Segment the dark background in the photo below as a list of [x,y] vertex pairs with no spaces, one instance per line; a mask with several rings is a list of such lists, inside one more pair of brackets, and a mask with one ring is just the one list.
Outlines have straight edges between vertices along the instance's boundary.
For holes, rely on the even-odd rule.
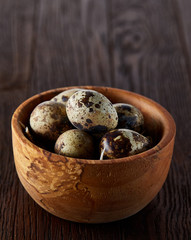
[[[33,239],[95,240],[158,239],[186,240],[191,238],[191,85],[191,23],[190,19],[191,5],[190,0],[53,0],[10,0],[6,1],[0,0],[0,239]],[[53,216],[41,209],[31,198],[24,189],[19,181],[15,170],[12,152],[10,122],[12,114],[20,103],[35,94],[49,89],[73,85],[95,85],[110,86],[125,89],[139,93],[153,99],[165,107],[173,116],[177,125],[177,133],[173,159],[168,177],[161,191],[147,207],[132,217],[114,223],[94,225],[79,224],[63,220]]]

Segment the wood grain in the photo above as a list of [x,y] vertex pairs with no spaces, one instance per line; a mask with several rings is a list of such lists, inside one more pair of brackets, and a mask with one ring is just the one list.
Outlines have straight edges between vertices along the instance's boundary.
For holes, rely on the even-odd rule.
[[[49,212],[56,216],[73,221],[83,223],[104,223],[116,221],[135,214],[151,202],[161,189],[166,179],[169,169],[171,161],[174,144],[174,140],[176,128],[173,119],[165,109],[147,98],[134,93],[114,88],[102,87],[88,87],[102,93],[113,102],[120,102],[129,103],[139,108],[143,113],[148,135],[152,137],[153,142],[158,142],[157,146],[144,153],[129,157],[129,162],[126,158],[100,161],[83,159],[78,160],[53,154],[42,149],[28,142],[24,136],[20,123],[25,125],[29,118],[32,109],[41,101],[45,101],[52,98],[56,94],[55,90],[47,91],[43,93],[36,95],[25,102],[15,111],[11,122],[14,158],[16,169],[21,183],[33,199],[41,206]],[[57,94],[68,89],[68,88],[57,89]]]
[[176,15],[176,20],[178,27],[179,35],[182,42],[182,46],[186,60],[186,64],[190,80],[191,78],[191,73],[190,69],[191,63],[191,53],[190,40],[191,38],[190,31],[189,31],[191,26],[190,23],[190,11],[191,5],[190,1],[186,0],[180,1],[181,0],[176,0],[174,6],[174,8],[177,14]]
[[70,85],[87,85],[90,83],[93,85],[109,85],[111,81],[108,52],[108,43],[106,14],[106,6],[104,1],[100,1],[96,4],[93,0],[88,1],[84,0],[80,2],[55,0],[57,1],[41,1],[38,9],[39,19],[37,30],[34,67],[31,83],[34,89],[41,91],[51,88],[62,87]]
[[[114,57],[116,69],[115,75],[119,82],[121,88],[129,86],[132,90],[139,92],[154,99],[159,102],[169,110],[173,115],[177,124],[177,136],[175,148],[175,152],[180,148],[179,157],[175,154],[174,159],[168,180],[164,186],[170,197],[166,203],[166,214],[160,214],[157,228],[161,230],[155,235],[162,239],[166,236],[170,239],[182,238],[190,238],[190,231],[184,231],[190,229],[190,220],[189,213],[190,197],[188,197],[186,202],[182,205],[180,199],[184,198],[185,193],[189,193],[190,178],[189,173],[183,169],[190,169],[190,151],[189,144],[190,140],[182,142],[186,137],[191,136],[190,125],[191,114],[187,111],[187,107],[191,101],[190,93],[190,77],[187,66],[188,62],[187,54],[185,56],[185,49],[182,32],[178,6],[174,7],[175,2],[171,1],[156,1],[147,1],[143,3],[142,1],[129,1],[126,3],[123,1],[113,1],[113,24]],[[175,209],[179,209],[179,211],[187,213],[187,218],[175,214]],[[168,227],[166,231],[162,230],[164,227],[163,222],[165,217]],[[163,201],[167,196],[159,194],[159,201]],[[185,174],[179,174],[181,168]],[[181,232],[183,236],[176,237]],[[180,151],[185,155],[181,157]],[[182,186],[182,181],[187,183]]]
[[[191,214],[190,210],[191,198],[190,190],[191,182],[190,174],[191,170],[191,153],[190,149],[191,125],[191,120],[190,106],[191,102],[190,45],[190,27],[189,15],[191,8],[189,1],[162,0],[154,1],[149,0],[143,1],[108,0],[100,1],[87,0],[77,1],[58,0],[54,1],[35,1],[12,0],[0,2],[0,124],[0,239],[75,239],[94,240],[111,239],[115,240],[138,239],[190,239],[191,233]],[[109,224],[97,225],[78,224],[62,220],[47,213],[35,204],[24,190],[19,181],[14,167],[11,143],[10,122],[12,113],[21,102],[36,93],[52,88],[78,84],[103,85],[117,87],[131,90],[142,94],[159,102],[171,112],[175,119],[177,126],[177,133],[172,165],[168,178],[163,188],[154,200],[143,210],[134,216],[124,220]]]

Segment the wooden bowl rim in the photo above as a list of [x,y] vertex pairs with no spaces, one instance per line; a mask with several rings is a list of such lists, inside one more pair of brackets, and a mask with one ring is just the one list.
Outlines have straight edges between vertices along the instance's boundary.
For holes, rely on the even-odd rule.
[[[176,134],[176,125],[174,120],[170,113],[166,109],[156,102],[151,99],[137,93],[130,91],[122,89],[110,87],[84,85],[86,86],[68,86],[60,88],[51,89],[40,93],[33,96],[29,98],[19,105],[13,114],[11,122],[11,127],[19,139],[27,145],[33,147],[36,151],[40,152],[40,149],[44,151],[42,152],[47,155],[51,153],[51,155],[63,159],[63,163],[67,158],[67,161],[75,161],[82,164],[114,164],[128,162],[133,161],[153,155],[154,155],[162,149],[168,146],[174,138]],[[131,156],[120,158],[103,160],[83,159],[67,157],[53,153],[39,147],[30,141],[23,133],[22,128],[18,121],[18,116],[22,113],[22,109],[32,101],[38,98],[46,95],[50,93],[55,93],[55,95],[65,90],[74,88],[82,88],[91,89],[99,91],[99,89],[103,88],[108,91],[110,90],[118,92],[122,92],[130,95],[137,98],[142,99],[150,104],[152,104],[163,117],[163,118],[168,125],[164,125],[164,130],[163,135],[158,144],[148,150],[138,154]]]

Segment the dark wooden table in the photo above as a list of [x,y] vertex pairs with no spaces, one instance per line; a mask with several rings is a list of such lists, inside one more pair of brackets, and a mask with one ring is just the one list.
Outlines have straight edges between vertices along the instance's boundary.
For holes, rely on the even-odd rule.
[[[190,18],[191,4],[189,0],[85,0],[78,1],[70,0],[46,0],[19,0],[1,1],[0,0],[0,240],[19,239],[85,240],[90,240],[163,239],[181,240],[191,239],[191,95],[191,23]],[[12,150],[10,123],[13,112],[21,102],[35,94],[48,89],[73,85],[99,85],[116,87],[133,91],[149,97],[163,105],[173,116],[177,125],[177,133],[173,159],[168,177],[161,191],[147,207],[132,217],[114,223],[90,225],[75,223],[60,219],[46,212],[34,202],[24,189],[19,181],[15,169]]]

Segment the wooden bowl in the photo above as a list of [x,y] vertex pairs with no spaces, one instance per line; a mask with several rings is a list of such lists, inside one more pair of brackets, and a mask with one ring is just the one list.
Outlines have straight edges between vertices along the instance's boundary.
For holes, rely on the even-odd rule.
[[147,133],[153,137],[155,145],[154,147],[142,153],[132,156],[118,159],[102,160],[92,160],[78,159],[61,156],[43,149],[34,144],[25,137],[22,125],[28,124],[30,114],[36,105],[43,101],[48,100],[60,92],[72,88],[69,87],[51,90],[36,95],[27,100],[18,107],[12,117],[12,134],[14,157],[17,172],[20,180],[26,190],[35,201],[42,207],[49,212],[61,218],[77,222],[96,223],[100,223],[109,222],[122,219],[132,215],[144,208],[156,195],[160,190],[167,177],[171,161],[173,150],[176,128],[174,120],[168,112],[161,106],[155,102],[143,96],[127,91],[119,89],[104,87],[82,86],[82,88],[93,89],[102,93],[106,96],[114,103],[120,102],[129,103],[139,108],[142,112],[145,118],[145,126]]

